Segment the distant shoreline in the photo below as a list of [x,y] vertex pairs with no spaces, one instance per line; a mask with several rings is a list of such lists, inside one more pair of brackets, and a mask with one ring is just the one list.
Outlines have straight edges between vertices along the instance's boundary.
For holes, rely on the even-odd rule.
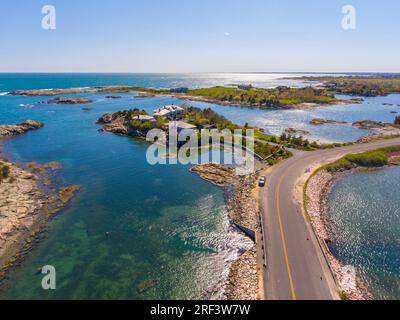
[[[291,97],[286,100],[292,101],[300,100],[300,102],[283,102],[271,100],[272,101],[262,103],[254,101],[241,101],[230,99],[218,99],[211,96],[203,95],[199,95],[195,93],[190,93],[190,91],[196,92],[200,89],[190,90],[187,92],[174,92],[174,90],[158,89],[130,86],[100,86],[98,87],[90,87],[62,88],[58,89],[54,88],[46,89],[18,90],[5,93],[6,95],[15,96],[52,96],[70,94],[77,94],[100,93],[108,94],[115,93],[138,93],[138,98],[143,98],[155,96],[163,96],[170,97],[182,100],[189,100],[217,104],[251,108],[270,109],[298,109],[341,104],[358,103],[353,100],[338,99],[328,96],[315,97],[315,99],[307,100],[300,96],[304,93],[300,92],[298,98],[295,93],[290,93]],[[206,88],[203,90],[209,90],[212,95],[214,91],[223,90],[235,90],[243,95],[249,94],[266,98],[261,94],[266,94],[270,92],[276,94],[275,89],[270,89],[252,88],[259,91],[255,91],[244,89],[236,89],[228,87],[216,87],[212,88]],[[305,88],[291,88],[300,91]],[[318,89],[309,89],[313,91]]]

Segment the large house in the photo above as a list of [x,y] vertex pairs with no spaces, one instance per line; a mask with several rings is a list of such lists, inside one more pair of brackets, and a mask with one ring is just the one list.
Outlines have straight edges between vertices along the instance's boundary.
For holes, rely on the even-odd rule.
[[155,118],[151,116],[147,115],[138,115],[136,116],[135,116],[131,119],[136,120],[142,122],[142,123],[147,122],[156,122]]
[[175,105],[166,105],[168,106],[163,106],[155,110],[154,111],[154,117],[165,117],[170,120],[178,120],[182,119],[184,110],[183,108]]
[[169,123],[170,127],[175,128],[178,133],[179,133],[183,130],[197,130],[197,127],[194,125],[187,123],[183,121],[172,121]]

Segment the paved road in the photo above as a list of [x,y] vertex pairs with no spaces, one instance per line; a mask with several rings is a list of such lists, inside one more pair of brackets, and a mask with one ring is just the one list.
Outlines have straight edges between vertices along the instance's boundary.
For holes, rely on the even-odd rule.
[[265,296],[267,300],[273,299],[288,300],[297,299],[301,300],[334,299],[338,298],[334,281],[327,264],[309,223],[304,218],[301,205],[294,201],[294,189],[297,179],[304,174],[307,169],[318,163],[328,163],[348,153],[356,153],[394,145],[400,145],[400,139],[391,139],[371,143],[320,151],[296,153],[292,158],[282,162],[271,170],[267,175],[267,183],[265,187],[260,189],[260,204],[265,236],[264,241],[267,265],[265,272],[264,282]]

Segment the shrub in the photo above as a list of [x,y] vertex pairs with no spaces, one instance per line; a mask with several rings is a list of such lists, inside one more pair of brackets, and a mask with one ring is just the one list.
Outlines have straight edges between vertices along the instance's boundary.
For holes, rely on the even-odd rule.
[[346,159],[352,163],[353,163],[360,166],[367,167],[380,167],[386,165],[388,162],[388,156],[382,151],[370,151],[372,152],[367,152],[360,154],[350,154],[346,156]]
[[0,165],[0,181],[2,181],[4,179],[8,178],[10,173],[10,169],[9,166],[5,165]]
[[380,167],[385,166],[388,162],[388,155],[389,151],[385,151],[385,149],[375,151],[371,151],[358,154],[349,154],[334,162],[325,166],[325,169],[331,172],[343,170],[348,170],[353,168],[357,166],[368,167]]
[[394,124],[399,125],[400,125],[400,116],[396,116],[395,121],[394,119]]

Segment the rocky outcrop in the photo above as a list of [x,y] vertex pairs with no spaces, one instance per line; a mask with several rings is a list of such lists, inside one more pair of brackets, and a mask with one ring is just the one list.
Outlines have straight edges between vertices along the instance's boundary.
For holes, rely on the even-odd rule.
[[107,113],[103,115],[98,119],[97,124],[108,124],[115,120],[117,120],[115,113]]
[[[50,218],[67,204],[79,189],[79,186],[70,186],[61,188],[58,192],[52,188],[49,176],[47,170],[55,170],[61,168],[61,164],[56,162],[41,165],[29,166],[31,172],[20,167],[4,159],[0,159],[0,281],[7,271],[21,260],[25,254],[29,251]],[[46,185],[46,192],[41,188]]]
[[74,196],[76,192],[80,190],[80,185],[74,185],[70,186],[62,187],[59,192],[59,199],[65,204],[69,202]]
[[217,185],[221,186],[225,186],[230,183],[234,183],[233,182],[235,176],[235,172],[234,169],[213,163],[206,163],[208,164],[196,165],[191,168],[191,171],[196,173],[200,175],[200,177]]
[[121,115],[121,117],[119,113],[107,113],[102,116],[98,119],[97,124],[103,124],[103,127],[98,131],[113,133],[119,135],[130,135],[130,128],[129,123],[130,122],[126,121],[125,117]]
[[119,135],[128,135],[132,134],[130,132],[129,125],[126,123],[121,119],[122,120],[118,120],[108,123],[107,123],[98,131],[108,132],[113,133]]
[[293,134],[302,134],[306,135],[310,133],[309,132],[305,130],[298,129],[292,128],[287,128],[284,130],[286,133]]
[[14,125],[0,125],[0,137],[7,137],[14,136],[25,133],[25,132],[36,129],[41,128],[45,125],[44,124],[40,122],[31,120],[27,120],[27,121]]
[[123,98],[120,96],[114,95],[110,95],[105,97],[107,99],[119,99]]
[[52,99],[47,102],[50,104],[86,104],[94,102],[94,100],[83,98],[77,98],[67,97],[69,98],[61,97],[57,97],[59,98]]
[[252,249],[246,252],[235,261],[232,265],[230,269],[228,282],[225,288],[225,296],[227,300],[258,300],[257,291],[254,287],[258,280],[257,267],[256,250],[254,246]]
[[333,120],[327,119],[315,118],[310,121],[310,124],[315,125],[332,124],[349,124],[346,122]]
[[134,110],[126,110],[120,111],[113,113],[109,113],[105,114],[98,119],[97,124],[103,124],[103,127],[98,131],[109,132],[119,135],[138,137],[142,138],[146,137],[147,131],[138,127],[132,126],[132,120],[139,116],[146,116],[145,112],[136,109]]
[[364,120],[362,121],[358,121],[353,123],[352,126],[357,128],[373,130],[378,129],[384,129],[385,127],[390,128],[388,127],[393,127],[391,125],[386,123],[369,120]]
[[0,166],[9,168],[7,176],[2,178],[0,184],[0,238],[0,258],[13,243],[19,239],[21,234],[25,231],[30,229],[40,215],[40,211],[49,200],[49,197],[42,192],[38,186],[38,177],[35,175],[24,170],[5,160],[0,160]]

